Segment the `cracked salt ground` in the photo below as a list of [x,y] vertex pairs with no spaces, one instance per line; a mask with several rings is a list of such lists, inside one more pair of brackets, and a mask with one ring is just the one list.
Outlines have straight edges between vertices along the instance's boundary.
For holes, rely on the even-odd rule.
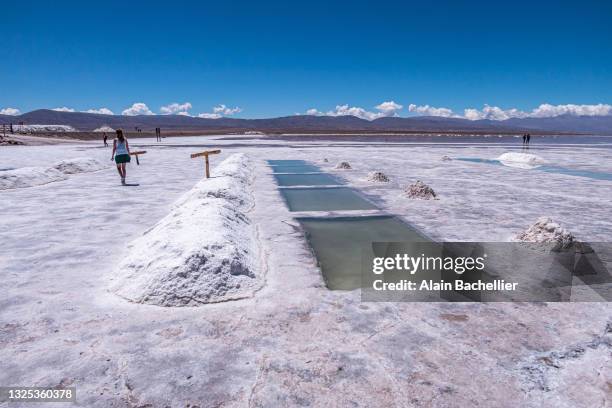
[[[562,349],[534,356],[520,368],[523,379],[523,390],[537,398],[547,399],[549,394],[556,394],[570,397],[574,394],[585,392],[584,382],[590,380],[603,387],[602,391],[593,390],[592,394],[582,397],[588,400],[589,406],[606,406],[609,402],[609,395],[605,388],[609,388],[612,377],[612,322],[608,322],[601,334],[589,339],[573,344]],[[589,371],[580,366],[587,365],[596,369],[597,375],[594,379]]]
[[[74,175],[61,182],[0,192],[0,211],[10,216],[0,218],[0,268],[4,291],[0,301],[0,384],[70,385],[77,387],[78,405],[90,407],[125,406],[291,406],[295,405],[380,407],[485,405],[493,407],[596,407],[609,405],[610,351],[604,343],[593,349],[585,345],[599,337],[612,320],[609,303],[487,304],[362,303],[356,291],[328,291],[301,233],[290,224],[294,215],[287,209],[265,159],[290,157],[315,163],[327,172],[337,161],[323,162],[322,157],[341,157],[356,165],[354,170],[339,172],[347,185],[364,191],[370,201],[442,240],[506,241],[545,214],[566,227],[580,240],[611,242],[609,182],[540,172],[509,171],[501,166],[478,166],[458,161],[441,162],[440,156],[499,157],[507,148],[478,146],[342,146],[328,142],[277,142],[253,140],[231,148],[233,142],[204,137],[167,139],[157,148],[154,141],[138,140],[133,145],[147,145],[147,163],[128,167],[128,178],[141,184],[128,193],[117,184],[114,168]],[[107,291],[108,278],[128,252],[125,247],[170,213],[173,203],[202,180],[202,165],[188,159],[190,153],[214,145],[223,151],[212,163],[211,170],[233,153],[248,153],[254,165],[252,223],[261,227],[257,238],[266,270],[264,287],[253,298],[196,307],[180,308],[130,303]],[[29,147],[0,151],[0,161],[7,167],[41,166],[46,168],[61,160],[85,155],[106,161],[110,152],[93,144]],[[595,147],[557,147],[546,150],[545,159],[563,166],[612,171],[612,150]],[[564,353],[579,345],[586,351],[576,358],[564,358],[546,371],[548,390],[533,387],[523,368],[552,353]],[[407,200],[400,189],[418,179],[427,181],[440,196],[440,200]],[[392,183],[369,183],[366,175],[375,169],[390,176]]]

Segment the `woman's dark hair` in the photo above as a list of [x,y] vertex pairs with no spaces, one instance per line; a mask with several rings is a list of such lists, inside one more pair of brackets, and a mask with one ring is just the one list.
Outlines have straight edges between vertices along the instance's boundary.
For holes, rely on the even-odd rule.
[[117,139],[121,142],[123,142],[125,140],[122,129],[116,129]]

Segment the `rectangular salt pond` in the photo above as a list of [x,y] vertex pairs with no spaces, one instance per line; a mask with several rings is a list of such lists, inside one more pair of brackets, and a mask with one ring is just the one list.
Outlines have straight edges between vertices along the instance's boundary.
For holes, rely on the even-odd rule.
[[328,188],[281,188],[279,189],[288,206],[290,211],[327,211],[350,210],[368,210],[377,209],[377,207],[357,194],[352,189],[344,187],[330,187]]
[[[589,178],[597,180],[612,180],[612,173],[578,169],[574,169],[557,166],[547,165],[533,165],[533,167],[525,170],[536,170],[546,172],[572,176]],[[504,166],[504,163],[499,160],[493,159],[471,158],[457,158],[457,160],[476,163],[483,163],[495,165]],[[519,167],[505,165],[508,167],[517,168]]]
[[332,290],[351,290],[359,288],[361,284],[361,269],[362,251],[370,251],[373,255],[372,242],[422,242],[428,240],[414,229],[394,216],[367,216],[363,217],[318,218],[305,217],[297,219],[305,230],[307,238],[314,252],[328,288]]
[[298,166],[305,165],[309,164],[306,161],[302,160],[267,160],[268,164],[272,166],[282,165],[287,166]]
[[335,185],[341,185],[342,183],[334,177],[330,175],[321,173],[323,174],[275,174],[274,176],[279,186],[312,186]]
[[288,166],[284,165],[279,165],[271,166],[273,173],[314,173],[321,172],[321,169],[319,167],[309,164],[302,165],[292,165]]

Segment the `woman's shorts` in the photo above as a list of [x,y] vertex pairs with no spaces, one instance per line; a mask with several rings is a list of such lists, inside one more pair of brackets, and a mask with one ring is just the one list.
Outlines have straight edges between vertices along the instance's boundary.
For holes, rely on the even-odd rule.
[[121,154],[119,155],[115,155],[115,162],[118,164],[125,163],[129,163],[131,160],[131,158],[129,154]]

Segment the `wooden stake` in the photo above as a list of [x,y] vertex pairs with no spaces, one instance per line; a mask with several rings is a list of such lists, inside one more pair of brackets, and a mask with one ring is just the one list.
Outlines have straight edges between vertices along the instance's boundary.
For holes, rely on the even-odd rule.
[[218,154],[222,151],[220,150],[213,150],[209,151],[206,151],[198,153],[191,154],[191,158],[195,158],[203,156],[205,157],[205,168],[206,178],[210,178],[209,157],[209,155],[214,154]]
[[134,151],[136,152],[132,152],[129,154],[135,156],[137,165],[139,165],[139,160],[138,155],[148,153],[145,151]]

